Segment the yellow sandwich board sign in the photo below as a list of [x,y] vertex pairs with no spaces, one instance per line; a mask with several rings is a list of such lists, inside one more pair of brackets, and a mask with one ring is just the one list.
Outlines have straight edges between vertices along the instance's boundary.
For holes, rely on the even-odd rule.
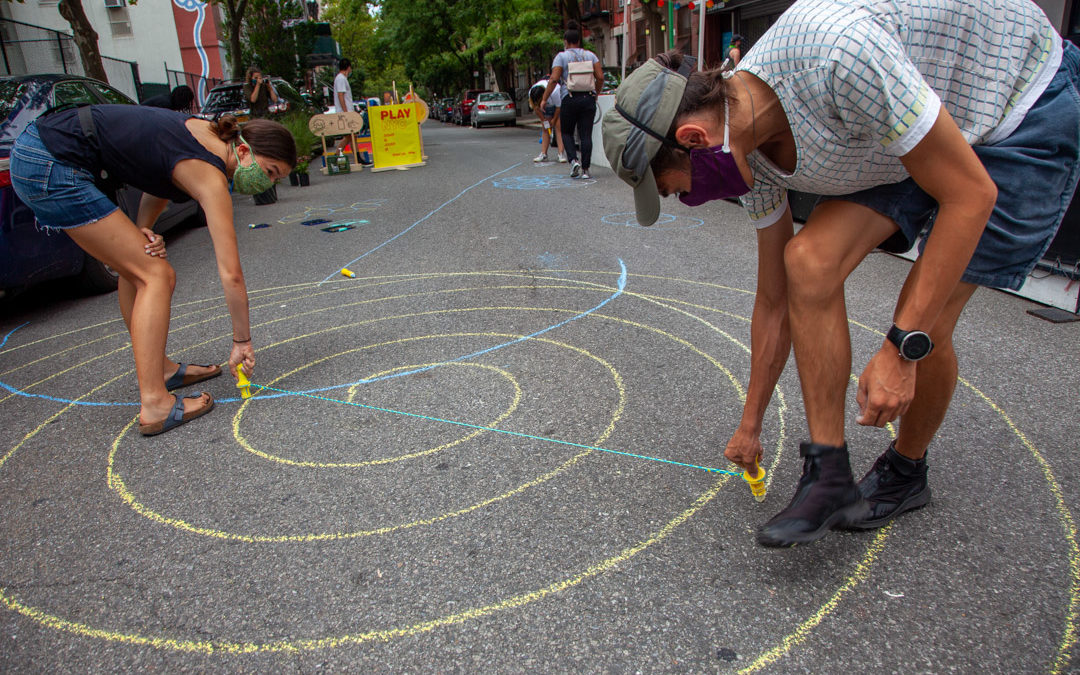
[[374,166],[372,170],[377,171],[383,169],[424,165],[420,135],[419,107],[413,103],[373,106],[368,109]]

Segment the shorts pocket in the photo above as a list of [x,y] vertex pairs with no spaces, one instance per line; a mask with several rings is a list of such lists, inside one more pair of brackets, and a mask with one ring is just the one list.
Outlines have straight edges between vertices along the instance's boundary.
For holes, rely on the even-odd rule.
[[10,174],[13,187],[20,198],[27,202],[40,200],[48,196],[50,182],[56,161],[31,154],[16,151],[12,155],[10,161]]

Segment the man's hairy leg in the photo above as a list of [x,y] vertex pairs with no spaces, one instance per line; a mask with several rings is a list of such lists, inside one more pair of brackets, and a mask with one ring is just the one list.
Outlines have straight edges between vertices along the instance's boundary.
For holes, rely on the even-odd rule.
[[866,207],[849,202],[834,200],[821,203],[813,212],[805,225],[788,244],[785,250],[785,263],[788,279],[788,296],[792,341],[802,389],[811,442],[838,447],[844,443],[844,420],[845,398],[851,371],[851,350],[844,293],[844,281],[860,262],[879,244],[898,229],[890,219]]

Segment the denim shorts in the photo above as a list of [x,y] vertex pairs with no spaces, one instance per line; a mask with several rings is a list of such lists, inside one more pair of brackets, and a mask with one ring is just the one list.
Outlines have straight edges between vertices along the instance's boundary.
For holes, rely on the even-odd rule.
[[[994,145],[974,145],[974,150],[998,188],[998,197],[991,216],[962,279],[972,284],[1017,290],[1049,247],[1060,225],[1077,186],[1080,148],[1080,49],[1064,40],[1064,51],[1060,67],[1051,82],[1012,134]],[[911,249],[921,234],[929,234],[937,211],[937,202],[909,178],[899,183],[875,187],[842,197],[827,197],[861,204],[893,220],[900,230],[879,246],[886,251],[903,252]],[[925,237],[919,244],[920,254],[925,246]]]
[[30,123],[18,138],[11,150],[10,171],[12,186],[19,197],[33,212],[39,227],[58,229],[68,229],[98,221],[116,211],[118,207],[95,185],[93,175],[87,170],[65,164],[55,158],[42,143],[35,123]]
[[552,105],[547,105],[543,111],[544,117],[550,119],[554,117],[556,110],[556,106]]

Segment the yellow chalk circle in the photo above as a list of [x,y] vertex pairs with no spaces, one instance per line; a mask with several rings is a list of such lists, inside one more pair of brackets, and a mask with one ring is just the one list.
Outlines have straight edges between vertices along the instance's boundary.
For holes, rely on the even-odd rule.
[[355,273],[347,268],[343,268],[341,271],[341,274],[346,277],[351,278],[355,277]]
[[241,389],[242,398],[246,399],[251,397],[250,386],[250,382],[247,378],[244,373],[242,364],[238,364],[237,369],[238,378],[237,379],[237,387]]
[[766,487],[764,482],[766,474],[765,470],[759,466],[755,465],[757,471],[752,478],[745,470],[742,475],[743,479],[748,482],[752,493],[756,501],[763,502],[766,496]]

